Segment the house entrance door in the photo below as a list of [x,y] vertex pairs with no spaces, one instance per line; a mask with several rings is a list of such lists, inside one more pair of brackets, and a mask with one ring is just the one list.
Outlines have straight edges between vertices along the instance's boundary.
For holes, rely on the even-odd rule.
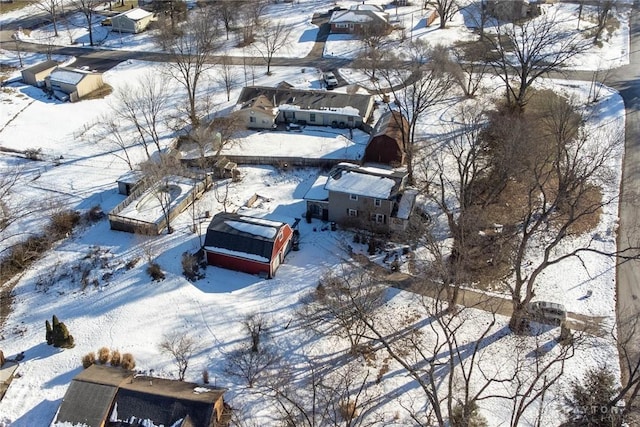
[[324,208],[326,209],[322,209],[322,220],[324,221],[328,221],[328,209]]

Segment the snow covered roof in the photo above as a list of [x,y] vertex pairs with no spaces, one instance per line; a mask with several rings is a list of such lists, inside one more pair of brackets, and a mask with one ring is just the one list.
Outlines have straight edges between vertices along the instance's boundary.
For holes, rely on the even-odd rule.
[[62,67],[58,67],[51,73],[49,77],[52,81],[69,84],[75,85],[79,83],[86,75],[91,74],[91,72],[77,69],[73,68]]
[[130,19],[134,21],[137,21],[148,17],[153,15],[152,13],[140,8],[134,8],[115,16],[114,18],[119,17],[125,16]]
[[325,186],[325,190],[357,195],[379,199],[391,199],[397,192],[402,182],[401,178],[396,170],[370,167],[361,167],[347,163],[341,163],[332,169]]
[[238,99],[237,104],[244,105],[262,95],[273,105],[278,106],[288,105],[295,106],[301,109],[311,110],[341,109],[346,107],[350,108],[342,111],[350,111],[357,110],[359,115],[366,121],[373,110],[373,96],[369,94],[354,94],[340,93],[335,91],[295,89],[286,87],[282,88],[278,88],[263,86],[248,86],[243,88]]
[[329,24],[350,22],[355,23],[363,23],[378,20],[387,23],[388,21],[388,14],[383,12],[383,9],[376,5],[364,4],[353,5],[349,10],[343,11],[335,11],[332,15],[329,21]]
[[398,210],[395,217],[402,219],[409,219],[414,206],[418,191],[414,189],[408,189],[403,192],[402,196],[398,205]]
[[235,213],[221,213],[214,216],[208,227],[204,245],[207,250],[239,256],[245,254],[252,254],[243,258],[253,259],[258,255],[260,262],[264,259],[271,260],[274,244],[280,231],[286,224],[262,218],[257,218]]
[[329,177],[325,175],[319,175],[315,182],[313,183],[311,187],[306,193],[303,198],[306,200],[319,201],[324,201],[328,200],[328,192],[325,186]]
[[[304,111],[315,112],[321,113],[332,112],[343,115],[350,116],[359,117],[360,115],[358,109],[350,106],[343,107],[339,107],[333,108],[329,107],[317,109],[308,108],[310,109],[304,109]],[[276,108],[281,111],[295,111],[302,110],[301,106],[288,104],[283,104]]]

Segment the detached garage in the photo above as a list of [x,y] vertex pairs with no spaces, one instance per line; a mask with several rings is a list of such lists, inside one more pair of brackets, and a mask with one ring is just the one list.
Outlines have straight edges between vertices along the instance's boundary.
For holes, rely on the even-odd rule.
[[293,231],[290,225],[286,223],[234,213],[220,213],[214,216],[208,227],[204,246],[204,250],[208,264],[220,267],[252,274],[263,274],[270,278],[274,277],[277,269],[291,248],[291,242]]
[[111,18],[112,31],[118,32],[135,33],[139,33],[145,30],[153,18],[153,14],[140,8],[134,8]]
[[21,71],[22,79],[25,83],[33,86],[40,87],[44,86],[45,82],[45,78],[59,65],[56,61],[48,60],[25,69]]
[[51,91],[59,99],[64,101],[69,99],[73,102],[100,88],[104,85],[101,73],[92,72],[73,68],[63,67],[59,67],[52,71],[50,75],[45,78],[45,82],[47,89]]

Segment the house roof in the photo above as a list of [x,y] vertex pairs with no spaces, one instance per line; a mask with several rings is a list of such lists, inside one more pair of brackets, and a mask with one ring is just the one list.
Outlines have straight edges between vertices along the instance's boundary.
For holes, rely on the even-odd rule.
[[48,60],[34,65],[30,67],[24,69],[23,71],[27,72],[31,72],[35,74],[44,71],[48,69],[55,68],[58,64],[59,63],[53,60]]
[[384,12],[384,9],[379,6],[371,4],[358,4],[352,6],[349,10],[334,11],[329,21],[329,24],[336,23],[364,23],[374,21],[378,21],[388,23],[388,14]]
[[303,198],[306,200],[317,201],[324,201],[328,200],[328,192],[324,185],[327,183],[328,177],[327,175],[319,175],[316,180],[305,194]]
[[243,88],[236,104],[244,105],[249,101],[254,99],[261,95],[265,97],[275,106],[286,105],[296,106],[302,109],[321,110],[334,109],[348,107],[352,107],[356,109],[361,117],[365,119],[369,118],[364,116],[370,114],[371,107],[373,100],[372,95],[339,93],[334,91],[294,89],[286,87],[284,88],[279,88],[260,86],[250,86]]
[[259,110],[271,115],[275,116],[274,111],[274,106],[272,102],[264,95],[259,95],[255,97],[248,100],[240,105],[240,109],[252,109]]
[[140,170],[130,170],[125,173],[118,178],[116,182],[133,185],[131,184],[137,184],[144,177],[144,173]]
[[92,73],[88,71],[81,70],[73,68],[61,67],[57,67],[48,77],[53,81],[69,84],[75,85],[79,83],[84,77]]
[[402,128],[404,126],[405,134],[408,132],[409,124],[404,116],[400,112],[394,111],[389,111],[381,116],[375,125],[370,137],[370,141],[374,138],[381,135],[386,135],[401,142],[402,140]]
[[153,15],[153,13],[152,13],[140,8],[134,8],[122,13],[117,15],[112,18],[122,17],[126,17],[134,21],[138,21]]
[[391,199],[397,194],[402,184],[403,179],[406,175],[406,171],[395,169],[388,169],[373,167],[362,167],[348,163],[340,163],[331,170],[325,186],[326,190],[380,199]]
[[54,423],[83,424],[89,427],[103,425],[103,421],[108,419],[129,420],[133,418],[140,420],[150,420],[156,425],[175,425],[176,422],[190,418],[194,426],[208,426],[213,414],[213,406],[222,396],[226,390],[209,388],[192,383],[151,377],[142,375],[136,375],[132,372],[103,365],[93,365],[79,373],[71,383],[64,397]]
[[285,225],[284,223],[261,218],[252,217],[235,213],[219,213],[213,217],[208,227],[204,245],[206,250],[251,259],[262,262],[269,262],[271,258],[274,244],[280,231]]

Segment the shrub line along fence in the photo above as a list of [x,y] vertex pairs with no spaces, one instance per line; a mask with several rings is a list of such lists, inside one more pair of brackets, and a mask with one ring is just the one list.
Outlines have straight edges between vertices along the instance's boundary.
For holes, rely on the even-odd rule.
[[[121,231],[149,235],[159,235],[167,226],[167,220],[163,214],[157,222],[149,222],[134,218],[126,217],[119,215],[120,212],[136,200],[149,189],[159,184],[159,182],[147,178],[143,178],[140,183],[133,188],[129,196],[115,207],[108,215],[111,229]],[[169,221],[173,220],[191,204],[196,199],[200,198],[205,191],[212,185],[212,177],[208,174],[187,173],[180,173],[180,175],[193,180],[194,184],[189,193],[181,202],[170,206]]]
[[[281,156],[253,156],[231,155],[224,155],[228,160],[239,165],[271,165],[281,167],[284,165],[290,166],[307,167],[330,168],[335,165],[342,162],[351,162],[349,163],[359,162],[359,159],[338,159],[316,158],[293,157]],[[189,166],[197,166],[199,159],[182,159],[182,161]]]

